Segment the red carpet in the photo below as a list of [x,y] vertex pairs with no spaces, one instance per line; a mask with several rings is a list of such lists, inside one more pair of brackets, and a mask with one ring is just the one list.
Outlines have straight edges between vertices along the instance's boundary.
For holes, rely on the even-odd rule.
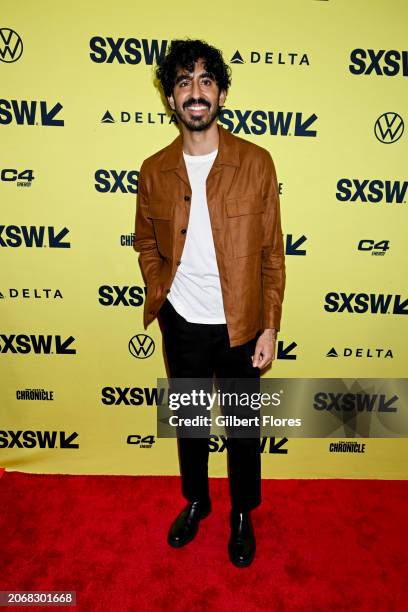
[[[226,479],[211,479],[213,513],[201,523],[198,537],[184,549],[173,550],[165,541],[169,524],[184,504],[177,477],[134,477],[43,475],[6,472],[0,480],[1,558],[0,590],[76,590],[78,607],[58,609],[102,612],[159,611],[165,610],[230,612],[275,611],[339,611],[402,612],[408,610],[407,568],[407,485],[405,481],[296,480],[263,480],[263,504],[252,513],[257,539],[257,557],[250,568],[238,569],[230,564],[227,553],[228,531],[228,489]],[[21,606],[20,610],[40,610]]]

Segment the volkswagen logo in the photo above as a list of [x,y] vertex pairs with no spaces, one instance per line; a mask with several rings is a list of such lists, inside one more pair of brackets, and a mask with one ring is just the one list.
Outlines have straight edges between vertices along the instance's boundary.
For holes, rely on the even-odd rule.
[[23,50],[23,45],[22,41],[20,37],[14,30],[7,28],[0,28],[0,61],[8,63],[12,63],[16,61],[21,57]]
[[136,358],[141,359],[145,359],[151,356],[155,349],[155,345],[154,341],[150,336],[143,334],[137,334],[130,339],[128,347],[131,354]]
[[404,132],[404,122],[401,116],[394,112],[388,112],[381,115],[377,120],[375,124],[374,131],[376,138],[381,142],[385,144],[390,144],[399,140]]

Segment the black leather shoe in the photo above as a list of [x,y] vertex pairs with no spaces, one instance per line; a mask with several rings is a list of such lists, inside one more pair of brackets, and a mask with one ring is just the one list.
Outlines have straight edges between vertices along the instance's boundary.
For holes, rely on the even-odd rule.
[[200,520],[207,517],[211,510],[211,503],[204,503],[199,501],[195,501],[187,504],[174,521],[171,526],[168,535],[168,543],[172,546],[176,548],[183,546],[191,541],[196,536]]
[[249,512],[237,512],[231,511],[230,519],[231,533],[228,548],[229,556],[232,563],[238,567],[246,567],[251,564],[255,556],[256,544],[252,522]]

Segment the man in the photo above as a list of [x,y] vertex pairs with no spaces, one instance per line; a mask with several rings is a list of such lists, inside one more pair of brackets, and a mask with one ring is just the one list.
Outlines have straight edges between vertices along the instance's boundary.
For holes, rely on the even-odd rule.
[[[136,220],[135,250],[140,252],[139,261],[147,288],[144,315],[145,328],[159,315],[170,378],[190,378],[253,379],[259,384],[260,370],[268,366],[275,357],[276,334],[279,330],[285,285],[285,263],[277,180],[273,162],[268,150],[233,135],[216,122],[231,83],[230,68],[224,63],[221,52],[202,40],[173,40],[164,61],[156,69],[156,75],[171,109],[177,116],[181,132],[172,143],[145,160],[140,168]],[[252,561],[257,547],[250,512],[261,503],[261,474],[259,438],[231,438],[227,442],[231,506],[229,550],[230,560],[238,567],[247,567]],[[212,511],[208,483],[208,438],[178,437],[182,492],[189,502],[172,523],[168,536],[168,543],[175,547],[184,546],[196,536],[199,522]]]

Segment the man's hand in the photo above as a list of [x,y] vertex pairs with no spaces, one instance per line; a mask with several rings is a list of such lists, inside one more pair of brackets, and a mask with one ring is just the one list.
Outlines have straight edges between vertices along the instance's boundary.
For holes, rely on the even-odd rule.
[[276,329],[271,328],[269,329],[265,329],[263,333],[259,337],[256,344],[255,353],[252,357],[252,366],[262,369],[269,365],[275,358]]

